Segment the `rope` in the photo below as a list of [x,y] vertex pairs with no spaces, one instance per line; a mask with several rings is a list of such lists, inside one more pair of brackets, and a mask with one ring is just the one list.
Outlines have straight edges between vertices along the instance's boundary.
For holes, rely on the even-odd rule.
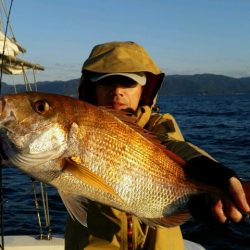
[[17,89],[16,84],[14,80],[13,75],[12,76],[11,74],[12,84],[14,88],[14,93],[16,94],[17,93]]
[[48,195],[46,189],[46,184],[45,184],[41,182],[40,181],[41,188],[42,198],[44,211],[45,221],[46,229],[47,233],[46,237],[48,240],[52,238],[51,235],[50,219],[49,212],[48,199]]
[[36,181],[32,178],[31,177],[32,183],[32,187],[34,196],[35,210],[36,208],[37,217],[39,228],[39,234],[37,238],[37,239],[41,240],[45,240],[44,239],[48,240],[52,239],[51,232],[50,221],[49,210],[48,201],[48,197],[46,189],[46,185],[44,183],[40,182],[41,193],[42,197],[44,213],[45,223],[46,231],[46,235],[44,235],[43,230],[40,213],[39,208],[39,204],[36,191],[36,187],[35,185]]
[[23,66],[22,64],[22,69],[23,73],[24,83],[26,88],[26,92],[32,91],[32,88],[29,82],[27,75]]
[[3,26],[2,19],[3,21],[2,9],[0,9],[0,30],[3,30]]
[[[6,5],[6,1],[4,0],[0,1],[2,2],[2,5],[5,15],[8,21],[10,10],[9,12],[9,13],[8,13]],[[7,25],[9,26],[6,25],[9,29],[11,33],[14,40],[15,40],[15,38],[13,30],[10,24]],[[11,4],[12,6],[12,2],[13,2],[12,0]]]
[[34,197],[35,208],[37,213],[37,218],[39,227],[39,231],[40,233],[38,237],[38,239],[43,239],[43,232],[42,228],[41,219],[39,211],[39,205],[36,193],[35,185],[35,181],[32,177],[31,179],[32,183],[32,186]]
[[35,87],[35,91],[37,92],[38,91],[37,87],[36,74],[35,70],[36,69],[32,68],[33,74],[33,80]]

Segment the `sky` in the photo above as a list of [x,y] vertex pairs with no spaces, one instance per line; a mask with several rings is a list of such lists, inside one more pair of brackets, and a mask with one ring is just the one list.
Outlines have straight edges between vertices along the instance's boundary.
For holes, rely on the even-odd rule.
[[[250,76],[250,0],[116,0],[14,0],[10,20],[17,41],[28,50],[22,59],[43,65],[46,70],[36,75],[37,81],[72,80],[80,77],[82,64],[87,58],[94,45],[110,41],[133,41],[139,43],[145,48],[161,69],[166,75],[179,74],[197,74],[206,73],[221,74],[238,78]],[[6,0],[8,6],[11,0]]]

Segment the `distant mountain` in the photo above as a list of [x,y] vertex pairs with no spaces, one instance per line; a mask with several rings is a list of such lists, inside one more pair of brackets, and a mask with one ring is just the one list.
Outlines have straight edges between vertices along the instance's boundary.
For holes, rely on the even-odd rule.
[[198,74],[194,75],[172,75],[165,77],[163,84],[160,91],[160,95],[233,95],[246,94],[250,94],[250,77],[244,78],[235,78],[221,75],[207,74]]
[[[160,95],[229,95],[250,94],[250,77],[242,78],[235,78],[221,75],[209,74],[197,74],[195,75],[170,75],[165,77],[163,84],[160,90]],[[38,91],[42,92],[55,93],[73,96],[77,96],[77,91],[79,82],[79,78],[68,81],[39,82],[38,81],[37,86]],[[14,87],[11,85],[3,84],[2,89],[2,93],[14,93]],[[16,86],[18,92],[22,92],[26,91],[25,86],[20,84]],[[31,89],[35,90],[35,86],[33,84]]]
[[31,89],[34,91],[37,89],[37,91],[42,92],[51,93],[55,93],[65,95],[73,96],[77,96],[77,92],[79,83],[79,79],[72,79],[74,80],[64,81],[51,81],[37,82],[35,87],[35,84],[31,84],[29,89],[29,86],[27,90],[24,84],[18,84],[14,87],[13,85],[9,85],[5,83],[2,84],[2,94],[9,93],[15,93],[15,87],[17,90],[17,92],[24,92]]

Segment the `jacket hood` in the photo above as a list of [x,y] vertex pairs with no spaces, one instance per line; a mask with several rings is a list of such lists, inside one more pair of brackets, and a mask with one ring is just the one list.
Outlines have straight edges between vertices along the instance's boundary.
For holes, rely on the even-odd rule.
[[80,82],[79,91],[79,95],[80,99],[87,101],[91,103],[95,104],[95,94],[94,90],[95,86],[89,79],[92,74],[96,73],[127,73],[144,72],[147,79],[146,84],[143,89],[143,92],[141,101],[141,105],[146,105],[151,106],[155,97],[160,88],[162,82],[165,75],[158,67],[148,54],[146,50],[141,46],[133,42],[127,41],[129,42],[112,42],[96,45],[92,50],[89,56],[83,65],[82,70],[82,76]]

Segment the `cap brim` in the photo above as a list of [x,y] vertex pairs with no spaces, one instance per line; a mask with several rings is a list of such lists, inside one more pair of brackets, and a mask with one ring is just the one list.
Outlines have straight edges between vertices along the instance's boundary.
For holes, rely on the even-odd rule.
[[144,86],[145,85],[147,80],[146,77],[144,73],[140,72],[141,73],[114,73],[100,74],[96,74],[90,77],[90,79],[92,82],[96,82],[104,78],[111,76],[116,76],[114,75],[120,76],[124,76],[129,78],[133,80],[142,86]]

